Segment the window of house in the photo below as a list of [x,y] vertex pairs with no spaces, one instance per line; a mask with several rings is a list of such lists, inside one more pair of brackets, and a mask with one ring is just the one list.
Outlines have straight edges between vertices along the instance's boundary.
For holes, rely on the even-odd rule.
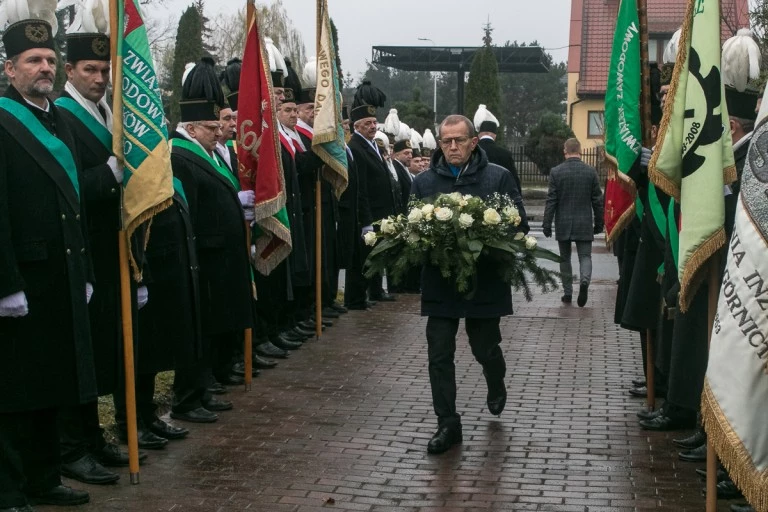
[[588,138],[602,138],[604,135],[604,111],[588,111]]

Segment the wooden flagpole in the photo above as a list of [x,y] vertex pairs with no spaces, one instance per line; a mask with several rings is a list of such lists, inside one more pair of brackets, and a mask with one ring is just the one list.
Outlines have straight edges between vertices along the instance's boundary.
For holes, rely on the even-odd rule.
[[[708,349],[711,344],[712,334],[712,330],[717,310],[717,306],[719,297],[720,283],[719,273],[720,269],[720,255],[717,251],[710,259],[710,265],[707,282],[708,288]],[[717,456],[711,438],[708,438],[707,445],[706,472],[706,512],[717,512]]]
[[[244,383],[245,391],[250,391],[252,388],[252,370],[253,361],[252,352],[253,348],[252,345],[253,331],[251,327],[244,330]],[[255,23],[255,0],[246,0],[246,6],[245,33],[247,38],[252,23]],[[251,229],[250,223],[246,220],[245,224],[246,234],[246,249],[247,257],[250,263]],[[237,148],[237,140],[235,140],[235,148]],[[252,285],[255,291],[255,285],[252,281]],[[251,300],[255,300],[254,296]]]
[[[129,462],[130,484],[139,484],[139,465],[134,363],[133,341],[133,325],[130,275],[128,257],[129,247],[127,233],[123,224],[122,205],[122,183],[121,186],[120,230],[118,234],[120,281],[121,315],[123,339],[124,370],[125,376],[126,411]],[[118,14],[122,4],[117,0],[110,0],[110,20],[112,76],[113,88],[119,88],[122,81],[117,79],[121,74],[122,63],[118,54],[118,41],[122,34],[122,29],[119,25]],[[122,124],[123,112],[121,90],[113,90],[113,112],[115,123]],[[118,159],[118,165],[123,166],[125,161]]]
[[[643,140],[643,147],[651,147],[651,99],[648,42],[647,0],[637,0],[638,15],[640,26],[641,93],[640,102],[640,109]],[[647,406],[650,411],[655,410],[655,367],[654,338],[652,329],[646,329],[646,372]]]
[[[316,174],[315,191],[315,201],[316,205],[315,212],[315,330],[316,338],[319,339],[322,334],[322,277],[321,273],[322,269],[322,220],[321,173],[319,169]],[[317,0],[316,55],[320,55],[321,41],[322,19],[323,0]]]

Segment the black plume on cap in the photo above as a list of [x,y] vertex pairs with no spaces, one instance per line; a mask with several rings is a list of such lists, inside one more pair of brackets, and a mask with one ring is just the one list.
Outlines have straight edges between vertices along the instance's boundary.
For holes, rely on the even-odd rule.
[[352,107],[353,109],[362,105],[370,105],[379,108],[383,107],[386,101],[386,95],[378,88],[372,85],[371,81],[365,79],[362,84],[358,87],[354,96]]
[[285,102],[297,102],[301,93],[302,87],[301,82],[296,72],[293,68],[289,59],[285,57],[285,64],[286,64],[288,73],[284,80],[285,98]]
[[226,67],[220,76],[221,83],[226,86],[229,92],[235,92],[239,90],[240,76],[242,64],[242,60],[238,58],[233,58],[227,62]]
[[228,107],[215,70],[215,64],[210,55],[202,58],[190,72],[183,85],[182,92],[182,100],[206,100],[214,103],[222,108]]

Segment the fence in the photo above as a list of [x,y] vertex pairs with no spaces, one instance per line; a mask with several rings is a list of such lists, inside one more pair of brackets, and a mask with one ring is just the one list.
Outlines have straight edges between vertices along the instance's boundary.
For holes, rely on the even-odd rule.
[[[533,159],[527,155],[523,146],[518,146],[510,148],[513,156],[517,172],[522,182],[527,185],[547,185],[549,170],[563,161],[562,152],[558,155],[548,154],[533,154]],[[601,184],[604,184],[606,179],[606,171],[604,152],[602,148],[596,147],[592,148],[584,149],[581,156],[583,161],[597,170]]]

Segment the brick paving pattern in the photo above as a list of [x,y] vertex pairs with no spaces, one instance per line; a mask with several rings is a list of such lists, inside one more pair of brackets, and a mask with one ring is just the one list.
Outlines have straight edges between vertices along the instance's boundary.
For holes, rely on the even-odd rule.
[[[462,415],[464,444],[438,457],[426,454],[426,443],[435,430],[426,364],[425,320],[419,316],[418,296],[400,295],[397,303],[379,304],[370,312],[349,312],[318,341],[311,341],[276,368],[255,379],[253,392],[231,387],[227,398],[235,403],[235,411],[222,413],[218,424],[189,426],[191,433],[186,441],[172,441],[165,450],[149,452],[138,487],[129,485],[126,468],[118,485],[106,487],[74,485],[91,491],[92,503],[75,510],[92,511],[278,511],[303,512],[336,510],[446,512],[498,510],[519,511],[618,512],[661,510],[678,512],[704,510],[703,485],[692,470],[700,465],[678,462],[676,450],[669,440],[682,434],[640,431],[635,416],[643,401],[627,397],[628,380],[639,375],[639,337],[612,324],[615,283],[605,280],[593,284],[588,307],[561,306],[558,293],[537,296],[531,304],[516,295],[516,315],[502,319],[503,346],[508,365],[508,403],[500,419],[485,411],[486,390],[480,367],[473,359],[461,326],[457,351],[458,409]],[[729,510],[721,501],[719,511]]]

